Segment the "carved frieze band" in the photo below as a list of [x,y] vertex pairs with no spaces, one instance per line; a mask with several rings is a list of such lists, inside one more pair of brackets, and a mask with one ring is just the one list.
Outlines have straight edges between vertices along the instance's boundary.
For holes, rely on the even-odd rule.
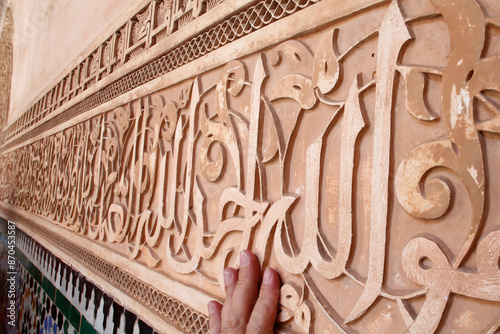
[[500,232],[494,200],[500,181],[493,172],[496,163],[487,157],[500,149],[500,104],[498,100],[500,74],[500,49],[489,40],[500,33],[500,17],[493,17],[475,0],[460,0],[455,7],[442,0],[408,2],[394,0],[355,12],[344,20],[323,25],[321,29],[271,47],[169,87],[150,93],[1,156],[0,200],[43,217],[143,265],[212,296],[223,298],[223,268],[238,265],[238,251],[251,248],[264,264],[277,267],[284,282],[278,321],[292,331],[301,333],[323,329],[348,333],[381,331],[420,333],[450,332],[455,324],[445,312],[458,312],[455,302],[484,316],[478,331],[496,330],[500,311]]
[[[32,106],[17,120],[4,131],[0,139],[2,144],[41,120],[50,117],[51,113],[85,91],[92,91],[92,87],[99,81],[127,62],[190,22],[216,6],[222,0],[191,0],[187,1],[173,0],[152,0],[150,4],[127,22],[124,26],[111,36],[96,50]],[[43,132],[49,127],[80,114],[154,79],[239,38],[310,5],[320,0],[264,0],[239,12],[210,29],[202,32],[164,55],[101,89],[70,108],[59,119],[43,126],[38,132]],[[34,135],[32,130],[4,148],[11,147]]]

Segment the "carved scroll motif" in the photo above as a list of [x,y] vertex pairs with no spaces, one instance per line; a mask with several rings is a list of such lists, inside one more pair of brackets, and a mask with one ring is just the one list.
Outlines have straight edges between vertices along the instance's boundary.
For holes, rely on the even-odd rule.
[[[327,325],[342,333],[362,332],[383,305],[394,306],[389,322],[394,332],[433,333],[450,321],[446,316],[452,294],[466,296],[480,303],[500,303],[498,258],[500,254],[498,226],[486,212],[489,186],[498,184],[494,172],[487,173],[486,145],[493,155],[500,128],[499,108],[494,93],[500,92],[500,80],[490,72],[500,73],[500,56],[485,56],[487,30],[498,28],[498,18],[487,17],[475,0],[428,1],[434,12],[418,12],[406,17],[409,4],[394,0],[366,10],[376,18],[376,27],[359,34],[349,34],[339,21],[313,33],[280,44],[159,91],[142,96],[1,156],[0,201],[41,216],[158,272],[202,290],[212,296],[223,297],[223,268],[238,265],[237,252],[249,247],[265,265],[277,266],[284,281],[279,322],[288,331],[307,333]],[[67,77],[62,89],[71,92],[80,80],[92,80],[152,41],[151,36],[194,19],[215,2],[191,1],[161,1],[150,6],[108,40],[106,47]],[[416,26],[429,24],[429,18],[447,25],[451,45],[445,66],[426,66],[403,61],[419,37]],[[454,199],[465,196],[469,199],[471,216],[465,228],[457,222],[455,229],[463,232],[457,252],[425,227],[450,218]],[[441,93],[429,92],[430,77],[437,78]],[[437,98],[440,109],[430,108],[426,98]],[[410,144],[395,142],[402,130]],[[478,117],[480,107],[487,110],[489,117]],[[345,289],[350,293],[343,302],[338,300]],[[408,124],[408,129],[397,129],[396,124]],[[396,276],[401,277],[396,288],[392,284]],[[456,188],[449,179],[463,183]],[[356,20],[358,12],[344,20]],[[43,103],[52,104],[52,96]]]
[[[497,57],[481,59],[485,38],[486,21],[481,8],[475,1],[461,1],[459,7],[451,9],[446,2],[435,0],[435,4],[439,9],[450,28],[451,48],[447,67],[440,73],[443,82],[442,95],[443,116],[450,138],[425,143],[415,148],[408,154],[399,167],[396,180],[396,188],[398,200],[408,213],[418,218],[430,220],[441,217],[449,208],[452,194],[448,183],[440,178],[426,178],[424,192],[420,189],[420,185],[426,174],[434,168],[445,167],[457,174],[468,192],[472,210],[468,232],[460,250],[451,265],[438,245],[424,237],[410,240],[403,253],[403,264],[408,275],[415,282],[429,288],[423,308],[408,330],[412,333],[434,332],[438,326],[447,304],[448,297],[451,292],[485,300],[498,301],[498,264],[494,265],[491,261],[498,257],[498,232],[491,232],[479,243],[476,252],[478,274],[469,274],[459,269],[470,251],[483,220],[486,182],[483,151],[479,131],[498,133],[496,117],[477,125],[475,119],[476,108],[473,100],[485,101],[482,92],[489,89],[498,90],[498,80],[490,80],[484,69],[485,64],[490,64],[489,71],[498,71]],[[424,258],[431,259],[432,269],[422,267],[420,261]]]
[[308,333],[310,328],[311,318],[311,311],[307,303],[303,298],[303,289],[299,288],[292,283],[287,283],[281,287],[280,296],[280,301],[281,309],[277,317],[277,322],[285,322],[293,317],[298,326],[301,333]]
[[[458,267],[468,252],[477,232],[482,219],[485,191],[485,182],[482,149],[475,125],[473,100],[475,96],[488,87],[480,87],[474,79],[470,87],[468,77],[478,65],[483,46],[485,35],[485,24],[484,15],[475,1],[464,1],[460,8],[462,14],[457,14],[455,10],[448,13],[448,7],[439,1],[435,2],[452,28],[451,42],[456,48],[450,52],[449,65],[443,70],[443,117],[446,123],[450,138],[421,145],[410,152],[398,169],[396,189],[399,201],[408,212],[418,218],[429,219],[434,219],[443,215],[448,208],[450,200],[450,193],[449,186],[443,181],[439,179],[432,179],[426,182],[426,197],[418,190],[420,181],[425,173],[439,166],[444,166],[456,172],[460,177],[468,190],[473,210],[469,231],[462,247],[454,262],[453,268]],[[433,154],[429,152],[439,152],[439,154]]]
[[[413,239],[408,243],[403,252],[403,264],[405,271],[412,281],[429,288],[425,302],[419,314],[409,329],[409,333],[433,333],[437,327],[445,309],[450,293],[468,296],[468,297],[500,302],[500,271],[497,259],[500,252],[500,231],[490,232],[479,244],[476,253],[478,274],[470,274],[453,268],[444,254],[437,244],[430,240],[422,237]],[[429,259],[432,264],[432,268],[423,267],[422,259]]]

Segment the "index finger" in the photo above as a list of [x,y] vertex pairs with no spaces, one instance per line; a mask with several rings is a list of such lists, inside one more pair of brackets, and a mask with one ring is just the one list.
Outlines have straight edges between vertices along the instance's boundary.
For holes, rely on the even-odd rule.
[[238,281],[232,295],[232,300],[231,307],[227,315],[223,312],[222,325],[222,329],[232,333],[245,333],[247,324],[254,306],[258,293],[258,286],[260,266],[254,254],[247,250],[245,250],[240,253],[240,267],[238,275]]
[[272,333],[274,324],[276,319],[278,303],[280,292],[280,279],[276,271],[268,267],[265,271],[258,299],[250,318],[247,328],[247,333],[256,333],[263,334]]

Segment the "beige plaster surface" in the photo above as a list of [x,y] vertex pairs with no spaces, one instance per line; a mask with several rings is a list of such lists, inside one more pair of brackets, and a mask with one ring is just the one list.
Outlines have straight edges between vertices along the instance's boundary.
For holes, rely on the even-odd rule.
[[65,0],[43,0],[39,1],[25,0],[16,0],[11,3],[14,17],[14,39],[12,89],[7,125],[19,118],[35,97],[63,72],[101,32],[120,16],[127,8],[138,1],[130,0],[84,0],[73,1]]

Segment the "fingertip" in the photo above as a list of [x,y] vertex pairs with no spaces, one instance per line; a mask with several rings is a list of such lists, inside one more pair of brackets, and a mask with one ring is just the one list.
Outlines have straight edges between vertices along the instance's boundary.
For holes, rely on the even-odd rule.
[[240,253],[240,268],[242,269],[248,267],[254,269],[256,268],[260,270],[260,267],[259,262],[257,258],[254,253],[249,250],[242,250]]
[[225,268],[223,274],[224,278],[224,282],[225,286],[231,285],[232,284],[236,282],[235,276],[237,272],[235,269],[231,268]]
[[268,267],[264,272],[264,274],[260,292],[248,324],[249,332],[254,333],[271,333],[275,322],[277,311],[281,285],[278,273],[273,269]]
[[222,308],[222,305],[218,302],[214,300],[212,301],[211,301],[207,304],[209,313],[210,316],[214,315],[215,317],[218,313],[219,315]]
[[278,273],[273,269],[269,267],[267,267],[264,272],[262,284],[262,287],[271,292],[273,296],[277,294],[276,298],[278,298],[281,284],[281,281]]
[[223,274],[224,278],[224,282],[226,297],[228,297],[233,294],[231,293],[233,292],[238,280],[238,272],[236,269],[232,268],[225,268]]
[[240,252],[240,268],[239,272],[241,277],[242,275],[244,279],[254,280],[258,280],[260,269],[260,265],[258,260],[254,253],[248,250],[244,250]]
[[240,265],[241,267],[245,267],[249,265],[251,260],[251,258],[253,255],[252,253],[247,250],[244,250],[240,252]]
[[221,331],[221,315],[222,305],[216,301],[212,301],[207,304],[207,305],[209,313],[209,333],[212,334],[219,334]]
[[264,284],[262,285],[268,285],[273,277],[273,272],[272,274],[271,268],[267,267],[264,272],[263,279],[262,283]]

